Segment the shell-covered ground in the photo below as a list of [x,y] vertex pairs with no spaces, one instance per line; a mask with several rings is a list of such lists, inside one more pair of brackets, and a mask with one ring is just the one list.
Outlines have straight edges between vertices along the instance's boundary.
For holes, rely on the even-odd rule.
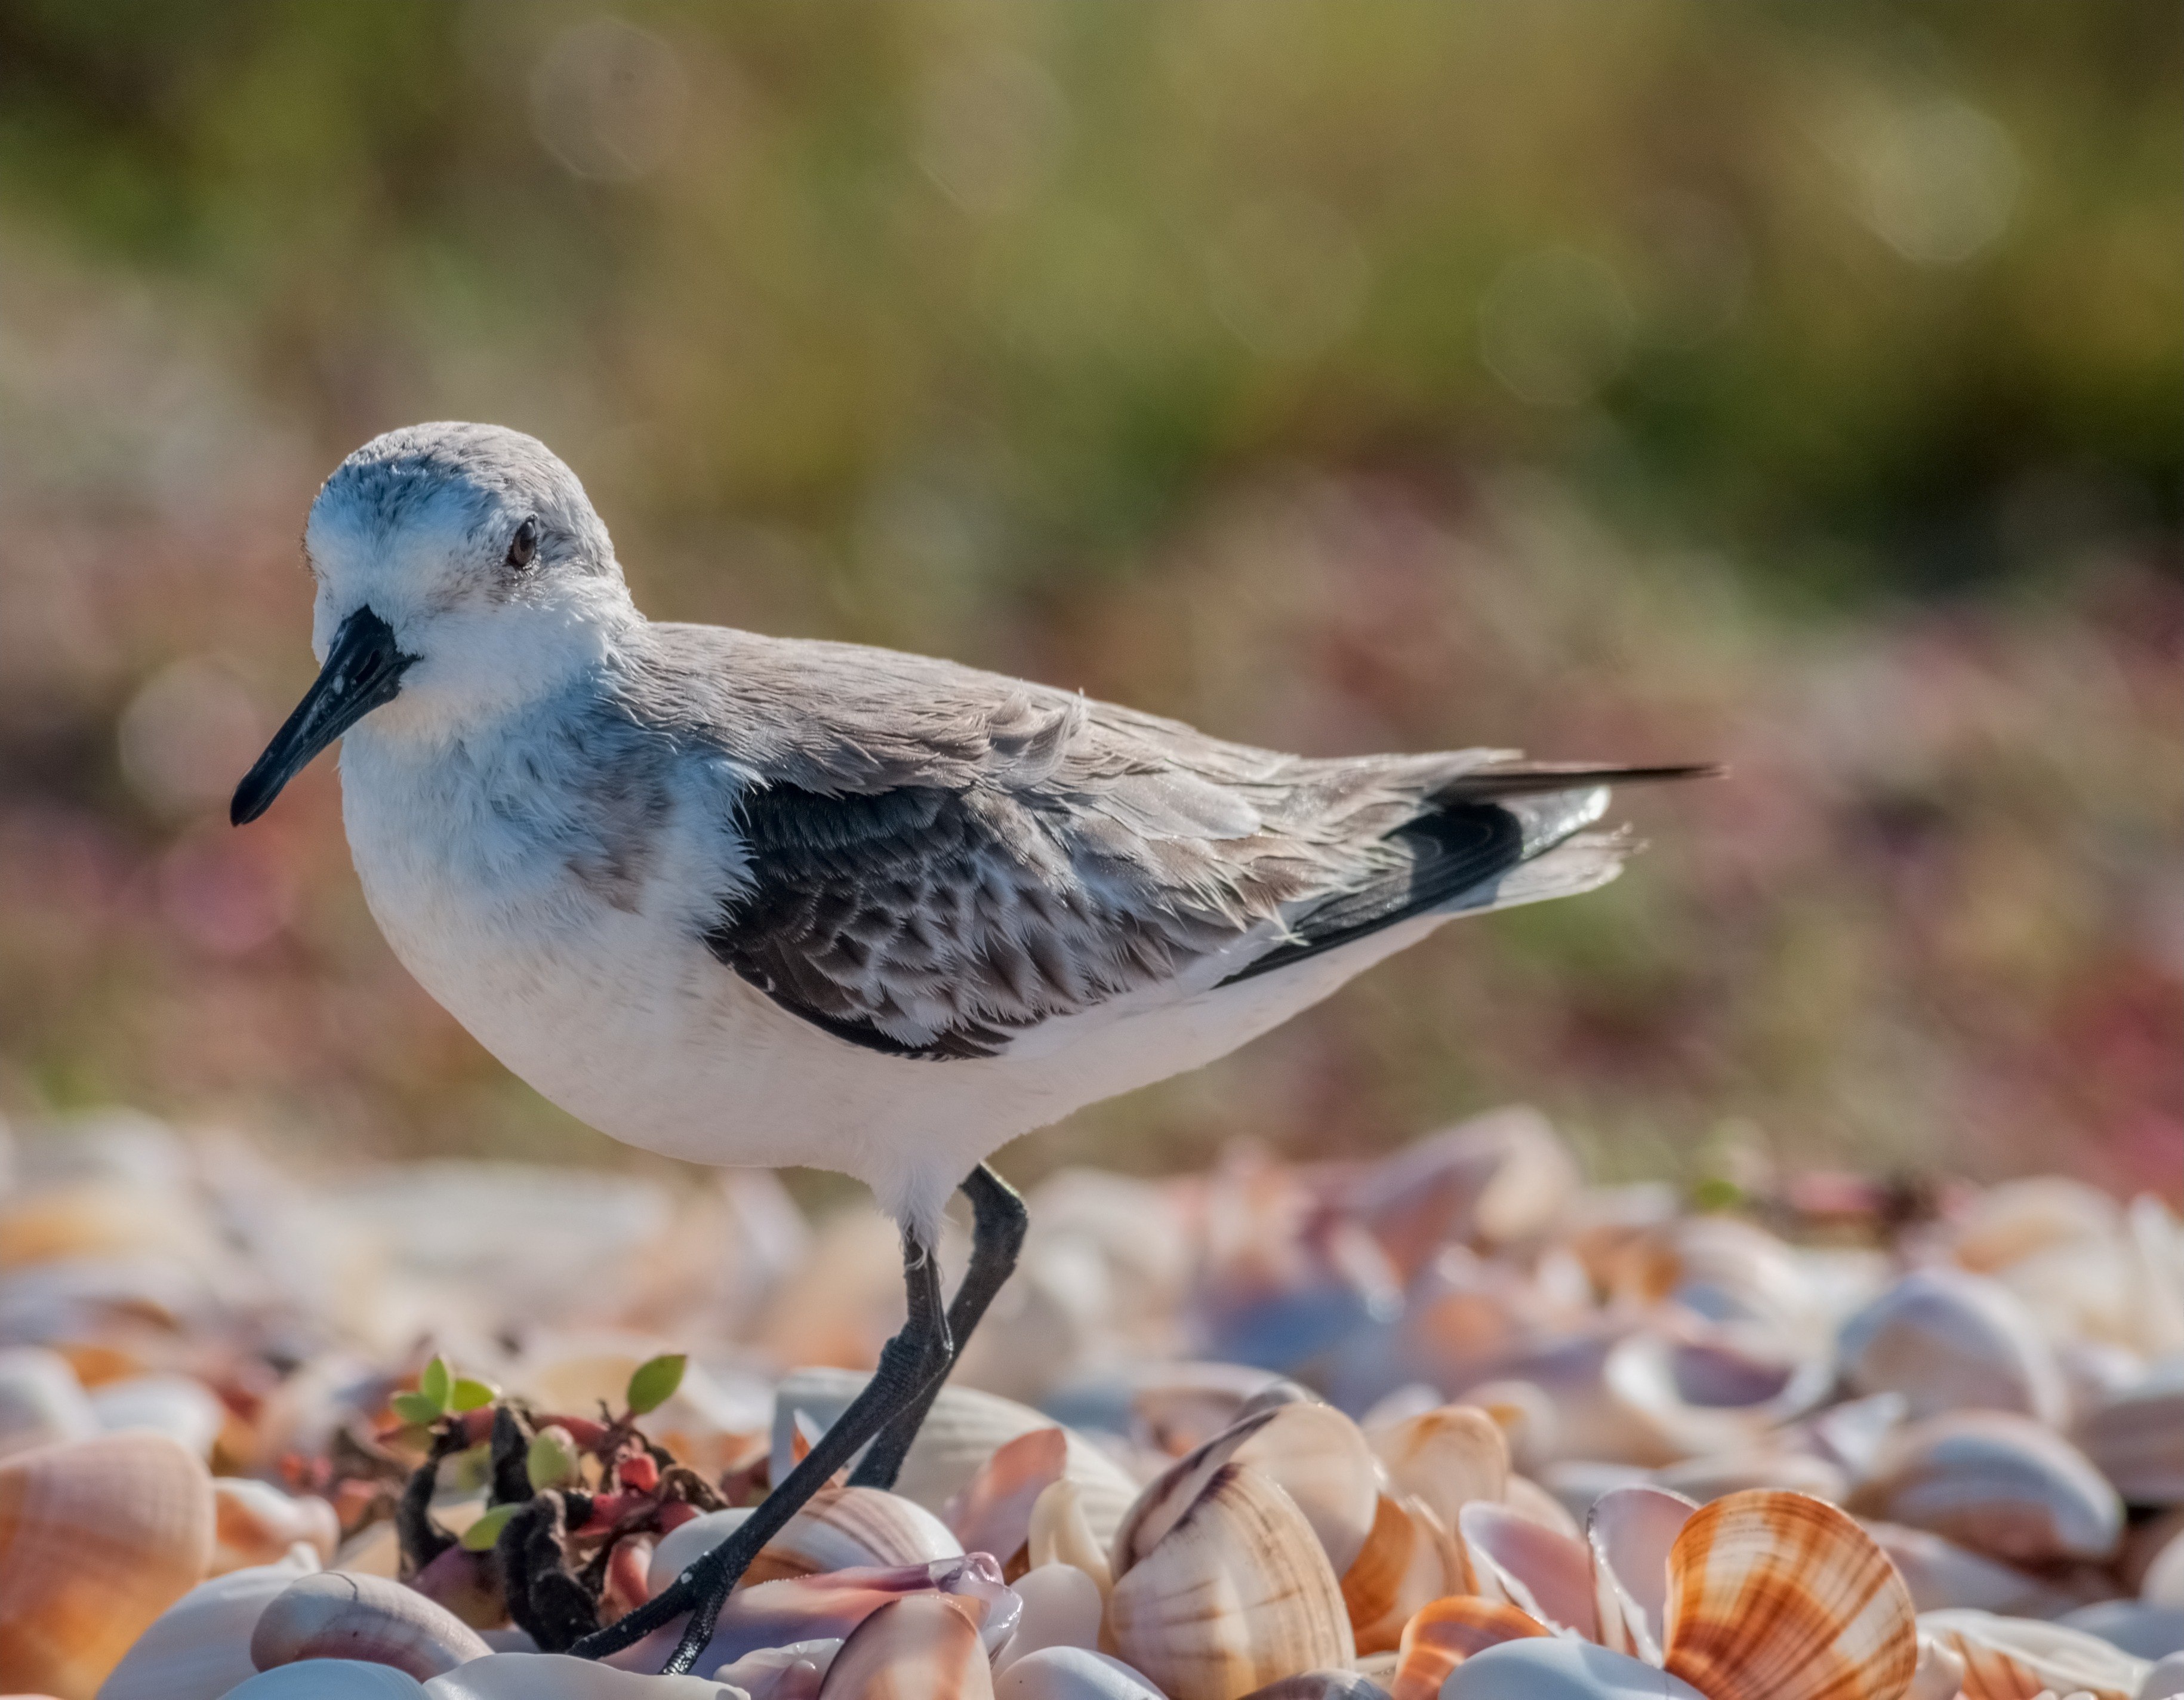
[[730,1529],[844,1406],[901,1313],[894,1230],[866,1207],[809,1223],[765,1173],[693,1184],[511,1165],[423,1164],[306,1181],[249,1149],[125,1117],[18,1136],[0,1206],[0,1692],[90,1700],[432,1696],[432,1700],[1238,1699],[1556,1700],[1643,1694],[1720,1700],[2027,1700],[2047,1691],[2122,1700],[2184,1694],[2184,1224],[2159,1198],[2118,1199],[2060,1177],[1924,1190],[1819,1173],[1694,1202],[1663,1186],[1593,1185],[1546,1122],[1511,1109],[1431,1135],[1373,1163],[1290,1167],[1240,1151],[1208,1173],[1156,1182],[1070,1170],[1033,1189],[1026,1256],[911,1453],[895,1491],[830,1487],[760,1553],[690,1677],[653,1677],[672,1632],[594,1666],[559,1651],[655,1593]]

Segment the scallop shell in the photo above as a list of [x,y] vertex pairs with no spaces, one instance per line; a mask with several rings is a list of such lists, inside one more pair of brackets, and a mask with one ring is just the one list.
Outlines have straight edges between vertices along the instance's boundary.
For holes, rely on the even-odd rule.
[[1591,1553],[1600,1639],[1603,1644],[1657,1664],[1662,1663],[1670,1554],[1678,1536],[1696,1508],[1691,1500],[1662,1488],[1635,1486],[1610,1491],[1594,1503],[1587,1517],[1586,1540]]
[[1312,1527],[1286,1492],[1248,1466],[1221,1464],[1147,1553],[1119,1575],[1109,1600],[1106,1629],[1115,1651],[1174,1700],[1233,1700],[1282,1675],[1315,1667],[1347,1665],[1355,1655],[1353,1638],[1336,1580]]
[[996,1700],[1165,1700],[1157,1689],[1121,1660],[1091,1650],[1057,1647],[1039,1650],[998,1669],[993,1684]]
[[2123,1527],[2123,1507],[2115,1491],[2089,1460],[2060,1436],[2024,1417],[2005,1413],[1958,1412],[1911,1425],[1886,1449],[1875,1478],[1860,1489],[1853,1502],[1857,1508],[1888,1520],[1930,1530],[1994,1557],[2027,1563],[2069,1558],[2104,1559],[2114,1550]]
[[1458,1519],[1459,1533],[1479,1593],[1487,1597],[1502,1599],[1554,1630],[1594,1639],[1598,1636],[1591,1552],[1581,1541],[1542,1526],[1501,1505],[1476,1502],[1464,1507]]
[[90,1694],[146,1628],[204,1575],[214,1539],[213,1494],[205,1467],[192,1453],[164,1435],[125,1433],[39,1448],[0,1460],[0,1670],[14,1687],[46,1690],[67,1700]]
[[828,1486],[814,1495],[760,1552],[737,1586],[748,1586],[773,1580],[851,1569],[907,1566],[961,1556],[963,1548],[944,1524],[930,1512],[901,1496],[872,1488]]
[[847,1638],[828,1669],[820,1691],[821,1700],[994,1700],[990,1668],[977,1626],[956,1601],[935,1593],[907,1596],[872,1612]]
[[2094,1636],[2054,1624],[1968,1610],[1947,1610],[1922,1614],[1918,1620],[1919,1633],[1948,1647],[1966,1666],[1962,1691],[1968,1700],[2029,1700],[2050,1687],[2060,1694],[2085,1689],[2101,1700],[2132,1700],[2151,1668],[2151,1661],[2136,1658]]
[[2079,1446],[2128,1503],[2151,1507],[2184,1503],[2184,1368],[2178,1368],[2114,1398],[2091,1413],[2080,1424],[2075,1436]]
[[1415,1614],[1402,1632],[1390,1700],[1435,1700],[1448,1674],[1465,1659],[1489,1647],[1508,1641],[1549,1636],[1550,1630],[1514,1606],[1473,1596],[1457,1596],[1435,1601]]
[[424,1680],[491,1652],[477,1632],[422,1594],[382,1578],[334,1571],[300,1577],[265,1606],[249,1641],[251,1659],[260,1670],[309,1659],[351,1659],[386,1664]]
[[1849,1383],[1862,1394],[1896,1391],[1904,1396],[1914,1419],[1965,1407],[2014,1411],[2058,1426],[2067,1413],[2066,1385],[2054,1354],[2025,1306],[2006,1286],[1963,1270],[1939,1267],[1912,1271],[1845,1322],[1837,1340],[1841,1368]]
[[1059,1426],[1030,1431],[1000,1446],[961,1491],[949,1499],[943,1518],[965,1550],[988,1552],[1010,1570],[1028,1541],[1031,1511],[1040,1493],[1063,1476],[1067,1449],[1065,1433]]
[[1368,1434],[1366,1437],[1397,1493],[1418,1497],[1452,1529],[1462,1506],[1473,1501],[1501,1501],[1511,1475],[1507,1437],[1490,1415],[1474,1405],[1444,1405]]
[[1917,1660],[1916,1621],[1908,1593],[1885,1555],[1849,1516],[1820,1501],[1791,1493],[1761,1491],[1730,1496],[1694,1512],[1672,1548],[1665,1619],[1664,1669],[1718,1700],[1895,1700],[1910,1683]]
[[1470,1567],[1452,1533],[1421,1500],[1381,1496],[1373,1530],[1359,1556],[1340,1579],[1342,1597],[1359,1653],[1368,1654],[1397,1648],[1407,1624],[1419,1608],[1445,1596],[1472,1591]]
[[141,1635],[98,1691],[97,1700],[217,1700],[256,1673],[249,1652],[252,1630],[265,1606],[309,1569],[298,1561],[293,1560],[231,1571],[198,1584],[166,1610]]
[[276,1563],[298,1545],[309,1549],[320,1566],[332,1563],[339,1538],[339,1519],[332,1504],[315,1496],[292,1496],[267,1483],[243,1478],[220,1478],[214,1480],[215,1544],[209,1572],[216,1575],[237,1569]]

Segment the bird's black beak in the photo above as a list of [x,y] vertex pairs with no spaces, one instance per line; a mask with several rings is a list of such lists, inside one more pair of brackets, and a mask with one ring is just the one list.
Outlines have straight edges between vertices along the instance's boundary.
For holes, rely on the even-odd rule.
[[343,621],[317,679],[237,789],[231,804],[231,821],[238,827],[255,819],[270,806],[287,783],[320,751],[371,711],[391,700],[398,692],[401,677],[417,658],[401,652],[390,626],[369,608],[360,608]]

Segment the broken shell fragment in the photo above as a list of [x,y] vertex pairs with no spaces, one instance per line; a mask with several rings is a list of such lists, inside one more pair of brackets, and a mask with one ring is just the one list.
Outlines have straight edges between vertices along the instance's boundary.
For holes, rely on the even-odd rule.
[[300,1577],[265,1607],[250,1638],[250,1658],[259,1670],[310,1659],[358,1660],[388,1665],[423,1680],[488,1654],[490,1647],[474,1630],[423,1595],[386,1579],[332,1571]]

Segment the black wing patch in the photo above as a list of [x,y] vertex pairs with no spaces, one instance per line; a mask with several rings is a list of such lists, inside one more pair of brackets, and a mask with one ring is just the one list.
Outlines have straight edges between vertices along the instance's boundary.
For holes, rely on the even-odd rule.
[[1485,803],[1457,803],[1423,814],[1389,834],[1389,842],[1404,848],[1411,856],[1409,865],[1354,891],[1332,898],[1291,921],[1291,937],[1219,983],[1227,985],[1295,963],[1436,907],[1513,867],[1524,859],[1523,824],[1511,811]]

